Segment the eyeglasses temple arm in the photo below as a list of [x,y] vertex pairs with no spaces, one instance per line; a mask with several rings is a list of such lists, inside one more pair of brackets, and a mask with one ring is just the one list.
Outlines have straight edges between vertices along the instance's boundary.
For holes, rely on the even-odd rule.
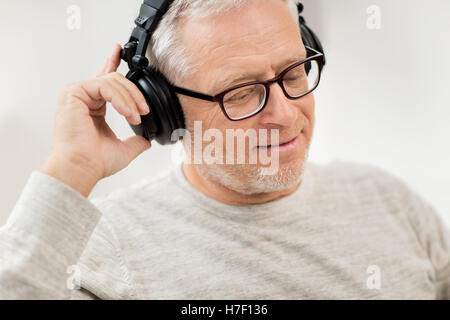
[[184,88],[171,85],[172,88],[175,92],[188,96],[204,100],[214,102],[216,101],[213,96],[208,95],[195,91],[189,90]]

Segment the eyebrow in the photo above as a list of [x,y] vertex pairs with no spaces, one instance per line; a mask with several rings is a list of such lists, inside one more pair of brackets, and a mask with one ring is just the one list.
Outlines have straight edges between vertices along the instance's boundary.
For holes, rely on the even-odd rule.
[[[239,73],[229,77],[225,80],[221,82],[217,82],[213,87],[212,92],[217,93],[221,91],[225,90],[235,84],[243,83],[244,80],[256,79],[264,74],[264,71],[259,73],[251,73],[247,74]],[[294,57],[286,60],[280,63],[276,66],[276,70],[284,69],[293,64],[299,61],[306,59],[306,52],[302,52],[301,54],[298,54]]]

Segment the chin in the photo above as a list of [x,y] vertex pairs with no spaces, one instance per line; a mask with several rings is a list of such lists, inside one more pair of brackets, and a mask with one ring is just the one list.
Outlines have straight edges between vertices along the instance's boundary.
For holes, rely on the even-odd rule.
[[297,158],[296,160],[292,160],[286,163],[281,164],[275,174],[267,175],[259,173],[256,178],[256,183],[252,183],[249,185],[253,185],[253,193],[265,193],[279,191],[291,188],[300,183],[303,177],[304,165],[307,158]]
[[196,165],[197,171],[209,181],[213,181],[229,189],[244,195],[255,195],[279,191],[291,188],[300,183],[302,180],[305,162],[307,161],[308,152],[306,150],[305,154],[300,157],[294,158],[288,161],[282,161],[278,167],[274,174],[263,174],[264,167],[259,165],[240,164],[228,165],[206,164]]

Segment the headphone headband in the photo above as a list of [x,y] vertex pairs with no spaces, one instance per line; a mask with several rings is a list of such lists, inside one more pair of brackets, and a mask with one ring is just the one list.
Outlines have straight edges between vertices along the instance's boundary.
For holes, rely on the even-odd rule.
[[[167,11],[174,0],[144,0],[143,4],[141,5],[139,15],[135,20],[136,27],[134,29],[128,42],[124,46],[121,53],[121,58],[127,62],[130,70],[143,69],[147,67],[149,63],[148,59],[145,56],[150,39],[152,34],[159,22]],[[303,8],[302,2],[297,4],[300,24],[307,27],[304,19],[301,15]],[[311,46],[318,47],[319,51],[323,52],[322,48],[314,34],[313,36],[313,40],[315,43]]]
[[127,62],[130,70],[143,69],[147,67],[149,62],[145,55],[152,32],[153,32],[161,19],[167,11],[170,5],[175,0],[144,0],[143,4],[141,5],[139,15],[135,20],[136,27],[134,29],[127,44],[125,44],[121,54],[122,59]]

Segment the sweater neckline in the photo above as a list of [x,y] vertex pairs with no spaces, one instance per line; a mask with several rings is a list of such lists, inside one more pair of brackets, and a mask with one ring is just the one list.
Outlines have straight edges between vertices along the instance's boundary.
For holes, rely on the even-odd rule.
[[314,188],[315,180],[312,171],[313,164],[307,161],[305,164],[302,181],[298,188],[290,194],[281,198],[264,203],[258,204],[252,204],[240,206],[229,205],[221,202],[208,196],[196,188],[188,181],[183,172],[182,168],[182,164],[177,164],[173,171],[174,182],[179,186],[181,192],[185,193],[187,197],[193,198],[196,205],[201,207],[208,212],[223,219],[244,221],[264,219],[272,217],[278,217],[289,213],[290,209],[294,207],[301,207],[310,197]]

